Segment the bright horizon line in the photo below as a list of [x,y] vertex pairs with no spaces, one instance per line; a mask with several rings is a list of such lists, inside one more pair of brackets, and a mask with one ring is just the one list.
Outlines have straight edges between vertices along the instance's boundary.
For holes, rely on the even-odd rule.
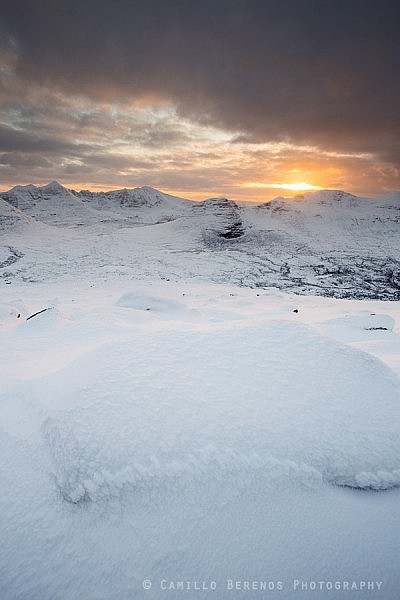
[[321,190],[326,189],[322,187],[310,184],[304,182],[298,183],[270,183],[252,182],[242,184],[242,187],[254,188],[281,189],[286,189],[292,191],[306,191]]
[[[361,192],[347,191],[341,188],[337,188],[317,186],[305,182],[297,183],[277,183],[249,182],[238,185],[234,185],[229,193],[222,192],[190,191],[178,189],[178,190],[161,185],[156,187],[148,184],[127,186],[109,185],[93,183],[62,183],[57,179],[53,179],[44,183],[8,184],[7,189],[2,190],[0,193],[5,193],[15,187],[26,187],[30,185],[37,187],[44,187],[55,181],[65,188],[80,191],[86,190],[100,193],[123,189],[132,189],[144,187],[150,187],[166,194],[191,200],[200,201],[212,197],[229,197],[233,199],[237,196],[242,196],[244,189],[263,190],[286,190],[293,193],[284,197],[290,199],[295,199],[298,194],[302,192],[313,191],[341,191],[361,197],[378,197],[387,193],[395,193],[399,190],[386,190],[381,193]],[[247,199],[239,198],[236,201],[243,202],[267,202],[272,200],[278,196],[271,196],[267,198],[260,197]],[[240,195],[234,192],[240,190]]]

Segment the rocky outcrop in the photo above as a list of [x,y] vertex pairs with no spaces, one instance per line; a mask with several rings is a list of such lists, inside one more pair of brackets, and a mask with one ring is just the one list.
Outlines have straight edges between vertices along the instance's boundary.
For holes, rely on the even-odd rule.
[[227,240],[239,238],[243,236],[245,231],[239,207],[235,202],[223,197],[221,198],[211,198],[199,203],[195,209],[197,214],[202,216],[205,222],[203,229],[206,238],[208,239],[213,237]]

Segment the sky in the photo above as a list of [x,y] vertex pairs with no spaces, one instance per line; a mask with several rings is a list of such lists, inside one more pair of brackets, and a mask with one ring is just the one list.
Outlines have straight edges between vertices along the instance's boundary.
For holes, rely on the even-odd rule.
[[4,191],[17,184],[45,184],[54,179],[74,189],[102,190],[147,185],[190,199],[224,195],[237,200],[267,200],[278,195],[293,196],[305,189],[341,189],[367,197],[400,190],[400,4],[393,0],[112,0],[3,0],[0,9],[0,189]]

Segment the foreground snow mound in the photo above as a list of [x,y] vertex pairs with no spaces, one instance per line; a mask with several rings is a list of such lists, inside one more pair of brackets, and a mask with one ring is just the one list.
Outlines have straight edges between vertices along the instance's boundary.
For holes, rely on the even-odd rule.
[[184,318],[195,314],[195,311],[189,311],[184,304],[171,299],[159,296],[154,296],[143,294],[130,293],[128,292],[120,297],[116,304],[119,307],[141,311],[155,312],[159,316],[165,316],[168,318]]
[[360,315],[355,315],[334,319],[326,323],[327,326],[338,328],[349,328],[360,329],[368,331],[393,331],[395,325],[395,321],[391,316],[387,315],[371,313]]
[[[3,488],[0,497],[0,600],[74,600],[78,598],[156,600],[163,597],[193,599],[200,597],[225,600],[250,598],[247,582],[266,583],[265,592],[280,590],[278,596],[286,600],[299,597],[299,579],[306,584],[304,598],[332,599],[381,597],[385,600],[398,600],[399,489],[387,489],[399,484],[399,379],[400,365],[393,359],[393,372],[380,361],[400,347],[396,325],[392,331],[364,330],[365,320],[351,326],[351,316],[381,319],[385,311],[398,319],[396,306],[297,298],[228,287],[166,283],[134,285],[131,280],[110,286],[30,285],[23,289],[6,288],[0,308],[0,332],[3,351],[0,355],[0,476]],[[354,348],[326,338],[325,334],[352,343]],[[322,589],[310,587],[314,581],[322,582]],[[195,311],[196,319],[181,317]]]
[[0,302],[0,331],[3,331],[9,328],[13,328],[18,324],[20,319],[26,318],[27,310],[23,302],[19,301],[19,302],[14,304],[8,303]]
[[261,479],[267,487],[285,485],[320,485],[323,480],[333,484],[366,489],[386,489],[400,484],[399,381],[383,364],[367,355],[323,338],[302,327],[276,321],[260,329],[222,330],[214,334],[157,333],[136,336],[132,341],[108,345],[92,352],[56,374],[31,382],[24,393],[27,401],[34,404],[43,416],[37,435],[43,440],[53,467],[50,474],[64,500],[75,503],[85,500],[103,500],[139,490],[150,490],[162,486],[187,487],[196,481],[228,481],[240,487],[250,480]]

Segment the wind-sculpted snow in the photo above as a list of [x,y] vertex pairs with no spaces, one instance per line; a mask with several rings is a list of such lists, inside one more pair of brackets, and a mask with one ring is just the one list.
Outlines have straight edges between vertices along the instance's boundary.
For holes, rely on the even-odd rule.
[[[209,445],[197,452],[188,448],[188,454],[183,453],[171,456],[157,453],[150,454],[147,461],[141,462],[135,459],[135,453],[129,454],[129,447],[123,448],[128,453],[120,463],[114,464],[115,457],[106,456],[97,448],[88,450],[87,445],[80,445],[69,427],[63,423],[53,419],[47,419],[43,426],[43,434],[49,448],[54,467],[51,477],[60,493],[60,498],[68,503],[77,504],[89,501],[102,502],[140,493],[153,494],[169,488],[186,490],[196,483],[206,483],[210,486],[222,481],[230,482],[240,488],[251,483],[256,478],[264,483],[266,489],[277,487],[298,485],[311,488],[321,485],[322,479],[320,472],[306,464],[286,459],[277,459],[273,457],[263,457],[256,454],[245,456],[233,448],[221,449]],[[385,489],[388,485],[386,480],[380,480],[380,489]],[[397,485],[392,476],[388,487]],[[120,442],[120,435],[115,436],[116,443]],[[379,478],[370,474],[377,482]],[[368,484],[364,487],[372,487]]]
[[376,331],[393,331],[395,326],[395,322],[393,318],[387,315],[366,312],[365,314],[355,316],[353,315],[342,318],[338,318],[326,323],[325,325],[340,330],[344,327],[348,327],[355,330]]
[[362,488],[386,489],[400,484],[400,408],[399,404],[400,382],[380,363],[363,354],[322,338],[301,327],[277,322],[259,331],[247,328],[207,335],[193,333],[189,335],[165,334],[136,337],[129,342],[108,346],[81,358],[63,372],[31,385],[36,396],[50,413],[42,428],[55,466],[54,477],[63,498],[71,502],[119,495],[124,489],[147,488],[172,478],[175,486],[202,478],[217,480],[227,478],[242,482],[248,475],[261,477],[269,485],[281,481],[308,485],[323,482]]
[[187,309],[186,305],[181,302],[156,296],[146,295],[141,295],[128,292],[119,298],[115,305],[123,308],[141,311],[155,312],[158,316],[173,320],[174,318],[179,320],[186,319],[196,319],[198,315],[197,311]]
[[[249,598],[248,591],[227,589],[227,580],[283,581],[282,599],[298,598],[293,579],[312,580],[381,581],[385,600],[397,600],[398,499],[400,446],[399,311],[396,303],[343,301],[203,283],[135,282],[124,278],[105,283],[83,283],[79,280],[12,286],[5,287],[0,306],[0,411],[0,470],[2,486],[0,497],[0,596],[2,600],[75,600],[79,598],[158,600],[164,597],[199,598],[199,589],[165,592],[164,581],[217,581],[217,591],[201,590],[202,597],[224,600]],[[324,590],[316,597],[340,600],[344,593]],[[356,600],[372,597],[358,589],[345,595]],[[151,581],[151,589],[144,589],[143,582]]]

